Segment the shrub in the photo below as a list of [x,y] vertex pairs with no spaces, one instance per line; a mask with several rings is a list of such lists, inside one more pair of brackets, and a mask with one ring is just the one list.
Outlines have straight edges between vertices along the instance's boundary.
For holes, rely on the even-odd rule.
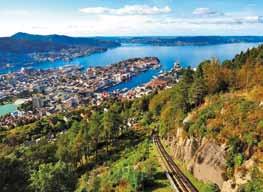
[[236,166],[241,166],[244,160],[244,156],[243,155],[239,153],[240,154],[235,155],[234,160],[235,167]]
[[70,192],[74,190],[75,188],[76,176],[72,167],[69,165],[59,161],[55,164],[50,163],[48,164],[44,164],[40,165],[39,170],[32,173],[30,179],[31,182],[30,187],[31,187],[33,191],[46,192],[50,192],[54,191],[59,192]]

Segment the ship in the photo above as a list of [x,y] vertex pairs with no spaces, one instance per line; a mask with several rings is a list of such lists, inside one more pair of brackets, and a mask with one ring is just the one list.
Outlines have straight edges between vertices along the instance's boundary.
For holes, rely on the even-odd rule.
[[181,63],[177,61],[175,62],[174,63],[173,70],[176,71],[176,72],[181,70],[182,69],[180,64]]

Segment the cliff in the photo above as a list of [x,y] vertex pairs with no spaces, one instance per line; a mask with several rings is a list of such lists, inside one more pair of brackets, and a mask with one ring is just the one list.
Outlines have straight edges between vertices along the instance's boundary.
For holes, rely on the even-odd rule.
[[225,145],[219,145],[215,142],[211,140],[205,138],[201,139],[201,138],[188,137],[184,136],[184,132],[183,129],[177,129],[175,136],[170,140],[169,144],[172,149],[173,157],[183,162],[187,165],[188,170],[198,179],[207,182],[212,183],[216,183],[221,189],[224,182],[224,174],[226,165],[225,162],[225,152],[226,148]]
[[[253,180],[253,171],[255,167],[262,173],[262,152],[261,148],[249,147],[249,144],[244,144],[238,140],[232,139],[236,135],[238,135],[246,141],[250,141],[248,135],[255,132],[255,130],[247,131],[247,127],[242,127],[242,125],[246,123],[251,125],[251,127],[258,127],[261,125],[259,120],[262,116],[262,108],[260,96],[261,94],[261,88],[257,88],[247,93],[242,92],[236,93],[226,94],[218,98],[210,98],[202,105],[197,109],[190,113],[183,121],[184,127],[175,129],[175,133],[170,133],[171,137],[166,142],[171,147],[173,157],[181,161],[187,165],[187,169],[192,173],[194,177],[205,182],[214,183],[218,185],[222,192],[238,192],[244,185]],[[205,122],[206,132],[206,135],[189,134],[189,130],[196,124],[199,126],[200,118]],[[240,120],[241,121],[237,124],[240,128],[229,125],[236,120]],[[241,152],[233,154],[234,150],[239,151]],[[243,113],[238,113],[238,111],[241,109]],[[207,116],[208,113],[213,115]],[[203,117],[207,117],[205,121]],[[243,106],[247,103],[246,107]]]

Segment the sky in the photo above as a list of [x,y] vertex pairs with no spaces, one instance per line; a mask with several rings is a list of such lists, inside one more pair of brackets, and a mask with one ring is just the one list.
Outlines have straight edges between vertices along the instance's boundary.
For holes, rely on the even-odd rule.
[[17,32],[24,32],[36,34],[59,34],[75,36],[183,36],[206,35],[263,35],[263,0],[28,0],[24,1],[20,0],[0,0],[0,37],[13,35]]

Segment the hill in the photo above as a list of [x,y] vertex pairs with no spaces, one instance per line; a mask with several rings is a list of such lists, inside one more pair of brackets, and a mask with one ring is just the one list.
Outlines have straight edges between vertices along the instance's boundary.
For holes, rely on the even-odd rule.
[[199,46],[210,45],[220,44],[239,43],[250,43],[263,42],[263,36],[178,36],[172,37],[174,36],[168,37],[162,37],[154,36],[152,37],[148,36],[150,37],[127,37],[119,38],[119,41],[123,43],[128,43],[143,44],[161,46],[176,46],[195,45]]
[[215,183],[224,191],[262,191],[263,181],[262,155],[263,147],[262,149],[263,129],[262,125],[263,113],[262,101],[263,83],[263,64],[262,60],[263,46],[259,46],[237,55],[233,60],[229,60],[222,63],[216,60],[210,60],[202,62],[194,72],[190,69],[183,70],[180,82],[170,89],[165,90],[156,95],[150,100],[149,107],[152,116],[159,128],[159,133],[165,137],[174,153],[175,158],[184,162],[193,175],[199,179],[209,182]]
[[48,36],[40,35],[33,35],[25,33],[18,33],[10,37],[0,38],[0,52],[7,53],[11,53],[22,54],[39,52],[58,51],[62,49],[67,49],[71,47],[75,47],[82,46],[86,47],[103,48],[107,48],[119,46],[121,44],[110,41],[105,40],[101,40],[94,38],[77,38],[65,36],[57,35],[46,35]]
[[1,191],[41,191],[47,189],[59,191],[83,191],[87,190],[102,191],[152,191],[162,189],[169,191],[169,184],[164,181],[164,174],[158,166],[158,161],[152,150],[151,135],[154,131],[161,136],[170,152],[180,164],[188,170],[189,177],[195,176],[197,180],[195,184],[200,191],[209,192],[218,192],[219,188],[225,192],[239,191],[250,192],[263,192],[262,153],[263,129],[262,125],[263,113],[262,103],[263,81],[263,45],[237,55],[233,60],[229,60],[222,63],[214,59],[202,62],[195,71],[189,68],[180,71],[180,81],[172,87],[147,96],[130,101],[119,100],[115,98],[107,100],[99,106],[93,105],[86,106],[79,109],[47,117],[37,121],[8,130],[4,128],[0,128],[0,173],[1,179],[0,183]]
[[5,53],[19,54],[23,54],[37,52],[57,51],[60,51],[58,50],[69,48],[69,45],[61,44],[45,41],[36,41],[25,39],[15,39],[7,37],[8,38],[0,38],[0,52]]
[[65,45],[70,46],[83,46],[94,47],[107,48],[120,46],[120,44],[110,40],[104,40],[94,37],[73,37],[62,35],[55,35],[57,34],[51,35],[36,35],[25,33],[19,32],[10,37],[12,38],[10,39],[20,40],[24,40],[42,42],[47,42],[52,43]]
[[88,55],[99,52],[105,51],[109,48],[117,47],[120,46],[120,43],[110,40],[106,40],[94,38],[81,38],[58,35],[34,35],[20,32],[10,37],[6,37],[0,38],[0,69],[18,69],[21,67],[29,67],[40,62],[59,60],[63,60],[68,61],[77,57]]

